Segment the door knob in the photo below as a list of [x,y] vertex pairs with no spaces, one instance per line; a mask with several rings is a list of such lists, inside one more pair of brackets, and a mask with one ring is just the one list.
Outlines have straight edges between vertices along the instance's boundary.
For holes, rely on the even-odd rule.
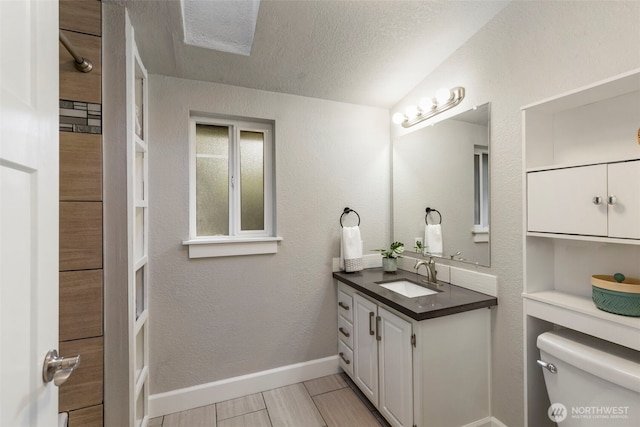
[[602,197],[600,196],[594,196],[592,199],[592,203],[596,205],[598,205],[602,204]]
[[610,205],[615,205],[617,201],[617,197],[615,195],[611,195],[607,197],[607,203]]
[[68,379],[71,374],[80,364],[80,355],[72,357],[66,358],[58,356],[57,350],[53,349],[48,352],[45,358],[43,369],[43,379],[45,383],[53,381],[56,386],[60,386]]

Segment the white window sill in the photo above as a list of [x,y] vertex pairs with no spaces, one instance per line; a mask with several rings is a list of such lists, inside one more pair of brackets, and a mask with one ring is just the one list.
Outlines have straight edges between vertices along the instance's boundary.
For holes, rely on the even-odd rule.
[[487,243],[489,240],[489,227],[485,227],[477,225],[474,225],[471,232],[472,232],[474,242],[477,243]]
[[195,239],[184,241],[182,244],[189,247],[189,258],[199,258],[249,255],[277,253],[278,243],[284,238],[279,237],[261,237],[243,238],[233,237],[210,239]]

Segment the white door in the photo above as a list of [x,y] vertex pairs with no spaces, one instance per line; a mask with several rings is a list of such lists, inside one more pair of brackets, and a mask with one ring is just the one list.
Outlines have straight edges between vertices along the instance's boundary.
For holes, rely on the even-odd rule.
[[635,161],[631,162],[615,163],[608,165],[608,194],[607,192],[608,213],[609,237],[627,238],[640,239],[640,161]]
[[607,236],[607,165],[594,165],[588,166],[527,173],[527,197],[528,231],[599,236]]
[[393,427],[409,427],[413,425],[413,354],[411,341],[412,325],[406,321],[383,308],[379,307],[378,314],[381,320],[379,334],[381,338],[379,342],[379,404],[378,409]]
[[58,337],[58,7],[57,0],[0,0],[0,284],[0,425],[15,427],[50,426],[57,425],[58,390],[52,383],[44,384],[42,372],[44,358],[48,351],[57,347]]
[[357,294],[353,296],[354,316],[354,382],[358,385],[360,389],[371,402],[377,405],[378,399],[378,353],[376,336],[376,323],[377,305]]

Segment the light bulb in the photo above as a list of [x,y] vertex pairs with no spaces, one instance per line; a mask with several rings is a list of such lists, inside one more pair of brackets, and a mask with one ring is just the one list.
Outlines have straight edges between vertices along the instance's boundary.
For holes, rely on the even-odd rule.
[[397,112],[393,114],[392,118],[392,122],[395,124],[400,124],[405,120],[405,116],[404,114],[400,112]]
[[451,100],[453,97],[453,92],[446,88],[439,88],[436,93],[436,97],[438,104],[444,104]]
[[419,106],[422,111],[428,111],[436,107],[436,104],[433,99],[424,97],[420,99]]
[[418,116],[419,112],[419,110],[417,106],[411,105],[406,108],[405,113],[407,117],[409,120]]

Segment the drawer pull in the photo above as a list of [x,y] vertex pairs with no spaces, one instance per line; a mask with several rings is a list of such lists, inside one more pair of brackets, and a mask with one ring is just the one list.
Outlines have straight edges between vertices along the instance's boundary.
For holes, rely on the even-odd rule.
[[349,310],[350,308],[349,306],[340,301],[339,303],[338,301],[338,305],[342,308],[346,310]]
[[342,359],[347,365],[351,363],[350,360],[346,359],[343,352],[340,352],[339,355]]
[[369,330],[370,335],[375,335],[374,327],[373,324],[374,314],[375,313],[371,312],[369,314],[369,326],[370,332]]
[[376,332],[377,330],[376,339],[377,341],[381,341],[382,339],[380,332],[381,327],[380,326],[381,318],[382,317],[378,316],[376,318]]
[[348,337],[351,335],[341,327],[339,327],[339,331],[346,337]]

